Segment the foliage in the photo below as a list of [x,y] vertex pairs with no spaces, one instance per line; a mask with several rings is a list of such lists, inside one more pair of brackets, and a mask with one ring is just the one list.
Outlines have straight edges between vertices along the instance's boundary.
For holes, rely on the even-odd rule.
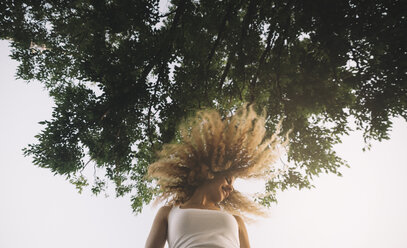
[[28,81],[40,80],[56,103],[51,120],[40,122],[45,128],[37,135],[38,143],[29,145],[24,151],[25,155],[32,156],[35,164],[59,174],[79,179],[71,181],[79,188],[88,184],[80,173],[90,163],[107,174],[104,179],[96,178],[91,191],[97,194],[104,190],[107,182],[111,181],[115,184],[117,197],[131,193],[133,209],[138,212],[154,197],[155,190],[151,183],[144,179],[147,165],[154,161],[156,152],[164,143],[176,142],[178,125],[197,110],[206,107],[216,107],[224,116],[245,101],[257,103],[258,111],[264,106],[268,112],[267,129],[271,135],[278,120],[284,116],[283,133],[293,126],[288,157],[291,165],[285,174],[266,184],[269,197],[258,200],[266,206],[276,200],[275,192],[292,187],[311,187],[311,177],[324,172],[341,175],[338,169],[347,164],[333,152],[333,145],[340,142],[340,137],[350,131],[349,117],[355,118],[358,129],[364,130],[365,141],[388,139],[392,116],[401,116],[407,119],[406,62],[406,6],[401,0],[356,1],[352,0],[316,1],[231,0],[225,1],[204,0],[200,1],[172,0],[166,10],[160,11],[159,0],[139,0],[135,1],[99,0],[8,0],[0,2],[0,38],[11,40],[12,58],[20,62],[16,76]]

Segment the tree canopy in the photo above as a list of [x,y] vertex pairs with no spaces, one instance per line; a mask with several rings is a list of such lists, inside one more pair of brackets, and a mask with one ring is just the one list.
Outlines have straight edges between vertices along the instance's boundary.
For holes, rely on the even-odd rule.
[[[38,142],[23,149],[26,156],[32,156],[34,164],[66,177],[80,189],[90,184],[93,193],[98,194],[104,190],[109,182],[113,182],[117,196],[131,194],[133,211],[139,212],[155,196],[154,185],[144,179],[147,166],[155,160],[155,153],[164,143],[177,142],[177,127],[198,109],[216,108],[225,116],[244,102],[255,103],[258,111],[267,110],[267,131],[271,136],[279,119],[283,118],[282,133],[292,128],[288,158],[290,165],[285,174],[265,183],[269,197],[258,199],[262,204],[269,205],[276,200],[276,192],[292,187],[307,188],[312,187],[312,178],[324,172],[341,175],[339,168],[348,164],[336,154],[332,147],[352,129],[348,118],[355,118],[357,128],[362,130],[368,148],[371,140],[387,139],[392,123],[391,118],[397,116],[407,119],[407,96],[406,5],[400,0],[356,1],[352,0],[316,1],[289,0],[285,1],[263,0],[171,0],[166,7],[157,0],[120,1],[116,0],[8,0],[0,2],[0,38],[10,40],[12,49],[11,57],[20,62],[16,76],[27,81],[38,80],[43,84],[55,102],[51,120],[42,120],[43,129],[36,137]],[[93,179],[82,176],[82,171],[92,164],[98,173]]]

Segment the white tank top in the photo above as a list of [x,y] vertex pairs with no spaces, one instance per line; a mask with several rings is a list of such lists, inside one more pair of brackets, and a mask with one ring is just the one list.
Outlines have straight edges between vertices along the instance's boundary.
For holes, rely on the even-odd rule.
[[183,209],[179,208],[179,206],[174,206],[169,213],[168,218],[168,233],[167,237],[169,248],[240,248],[238,225],[234,216],[226,212],[218,210],[198,209],[191,208]]

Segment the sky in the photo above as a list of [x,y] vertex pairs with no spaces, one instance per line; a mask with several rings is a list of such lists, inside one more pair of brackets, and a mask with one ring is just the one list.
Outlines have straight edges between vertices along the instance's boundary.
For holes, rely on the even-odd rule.
[[[117,198],[113,195],[107,197],[103,195],[95,196],[86,188],[81,195],[63,176],[55,176],[48,170],[33,165],[30,157],[23,157],[21,149],[36,141],[34,137],[42,129],[38,122],[51,119],[53,102],[39,82],[28,83],[14,78],[18,63],[9,58],[10,51],[7,41],[0,41],[0,117],[0,248],[88,248],[92,247],[105,248],[134,248],[143,247],[157,209],[148,205],[139,216],[132,213],[129,197]],[[278,194],[278,204],[274,204],[270,209],[271,217],[247,225],[251,246],[255,248],[295,248],[300,247],[329,248],[407,248],[407,172],[406,153],[407,123],[402,118],[394,119],[394,124],[390,135],[391,139],[380,142],[374,142],[371,151],[361,152],[364,146],[361,132],[354,132],[343,138],[343,143],[334,147],[338,154],[350,163],[350,168],[345,167],[341,169],[343,177],[330,174],[323,174],[313,180],[315,188],[299,190],[291,189]],[[241,191],[245,184],[237,182],[236,188]]]

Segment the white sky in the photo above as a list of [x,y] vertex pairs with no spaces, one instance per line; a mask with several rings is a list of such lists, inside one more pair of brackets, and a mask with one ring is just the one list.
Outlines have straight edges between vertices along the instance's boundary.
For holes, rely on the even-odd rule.
[[[41,129],[39,121],[50,119],[53,104],[47,93],[38,82],[27,84],[23,81],[14,79],[17,63],[9,58],[8,42],[0,40],[0,73],[1,77],[0,94],[0,248],[7,248],[86,248],[90,247],[107,248],[119,247],[124,248],[134,248],[143,247],[156,210],[147,206],[141,215],[136,216],[132,214],[129,197],[115,199],[114,197],[92,196],[88,188],[80,195],[70,183],[60,176],[55,176],[47,169],[38,168],[31,164],[31,158],[24,158],[20,149],[35,141],[34,137]],[[375,142],[371,151],[362,153],[363,142],[360,133],[354,133],[343,139],[344,143],[336,147],[336,151],[351,164],[351,168],[342,168],[343,177],[324,174],[314,180],[316,188],[311,190],[290,190],[278,195],[279,203],[271,208],[272,217],[247,226],[252,247],[257,248],[277,247],[282,248],[308,247],[317,248],[365,248],[402,248],[407,247],[407,181],[406,150],[407,126],[404,120],[396,118],[390,140],[379,143]]]

